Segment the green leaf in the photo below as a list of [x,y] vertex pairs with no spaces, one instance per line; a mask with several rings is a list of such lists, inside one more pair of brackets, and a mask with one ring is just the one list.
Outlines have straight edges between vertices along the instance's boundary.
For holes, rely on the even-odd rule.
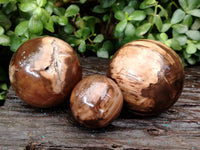
[[3,4],[8,3],[8,0],[0,0],[0,4]]
[[179,0],[179,3],[181,7],[185,10],[187,10],[188,7],[187,0]]
[[79,46],[78,45],[78,50],[80,53],[84,53],[86,50],[86,44],[84,40],[81,40],[81,42]]
[[86,40],[90,34],[90,29],[87,27],[84,28],[80,30],[82,30],[82,35],[83,39],[85,39]]
[[193,16],[198,17],[200,18],[200,9],[195,9],[188,11],[188,15],[189,14]]
[[182,48],[179,43],[176,39],[172,39],[171,42],[171,48],[175,50],[181,50]]
[[134,9],[133,6],[128,6],[124,7],[123,11],[126,13],[130,14],[133,13]]
[[[85,22],[85,25],[89,28],[92,33],[93,35],[95,31],[95,24],[98,23],[98,19],[96,17],[92,16],[87,16],[89,17],[85,17],[83,18]],[[84,22],[83,23],[84,25]]]
[[123,20],[126,19],[125,13],[123,11],[119,10],[120,11],[117,11],[114,15],[115,18],[119,20]]
[[196,48],[200,50],[200,41],[199,43],[195,44]]
[[92,11],[95,13],[105,13],[106,11],[106,9],[101,7],[100,5],[96,5],[93,9]]
[[90,33],[90,29],[87,27],[85,27],[85,28],[77,30],[75,34],[76,37],[79,38],[84,38],[82,39],[86,40]]
[[172,42],[171,41],[173,40],[169,39],[166,41],[164,41],[164,44],[168,46],[169,47],[170,47]]
[[67,35],[67,38],[65,39],[66,41],[67,42],[73,47],[77,46],[77,48],[80,44],[82,40],[80,39],[76,39],[78,38],[74,35]]
[[0,27],[0,35],[4,34],[5,30],[4,29],[1,25]]
[[75,23],[77,28],[80,28],[81,29],[85,27],[85,23],[83,19],[84,18],[78,17]]
[[145,0],[140,4],[139,8],[140,6],[140,9],[144,9],[154,6],[156,4],[156,0]]
[[10,47],[11,51],[15,52],[21,45],[22,44],[29,39],[25,38],[27,37],[18,37],[14,35],[12,36],[11,37],[11,42],[9,43],[11,43]]
[[80,8],[76,5],[75,4],[71,4],[66,10],[65,15],[66,17],[70,17],[74,16],[78,13],[79,13]]
[[120,32],[116,31],[116,27],[113,34],[115,36],[113,37],[119,38],[123,38],[124,36],[124,32]]
[[66,26],[64,25],[68,24],[68,18],[64,16],[60,16],[58,19],[58,24],[61,26]]
[[58,16],[64,16],[66,11],[63,7],[55,7],[54,9],[54,13]]
[[186,33],[186,34],[190,39],[198,41],[200,40],[200,32],[195,30],[188,30]]
[[42,9],[43,8],[37,7],[33,12],[33,14],[34,18],[39,19],[42,17],[43,13],[43,11],[46,11]]
[[66,24],[64,28],[64,32],[68,34],[72,34],[74,30],[73,25],[69,23],[67,24]]
[[113,5],[116,1],[117,0],[101,0],[100,3],[101,7],[103,8],[107,8]]
[[160,37],[162,40],[163,41],[167,41],[168,37],[169,36],[165,33],[161,33],[160,36]]
[[32,2],[23,2],[25,3],[21,3],[19,6],[19,9],[24,12],[30,12],[34,10],[37,6],[36,3]]
[[151,26],[151,23],[146,23],[142,25],[137,28],[135,33],[136,33],[137,36],[141,36],[148,32]]
[[133,24],[131,23],[127,23],[125,30],[125,35],[129,37],[130,37],[134,36],[135,30],[135,28]]
[[54,23],[52,17],[50,17],[48,21],[44,22],[43,23],[44,28],[49,31],[52,32],[54,32]]
[[43,7],[47,4],[47,0],[36,0],[37,4],[41,7]]
[[4,91],[8,90],[7,84],[5,83],[1,84],[0,85],[0,89],[2,90],[6,90]]
[[17,6],[15,1],[12,2],[12,1],[8,3],[7,2],[4,6],[3,4],[2,11],[7,15],[8,15],[13,12],[17,10]]
[[184,32],[188,31],[188,27],[186,25],[180,24],[175,24],[173,25],[172,26],[172,27],[176,32],[181,33],[186,33]]
[[188,5],[188,9],[191,10],[196,8],[199,7],[200,1],[198,0],[187,0]]
[[196,53],[197,49],[196,47],[193,43],[189,43],[186,48],[186,52],[189,54],[193,54]]
[[82,29],[80,29],[75,32],[75,36],[78,38],[81,38],[82,36]]
[[103,34],[99,34],[94,38],[93,42],[96,43],[101,43],[104,39],[104,38]]
[[151,34],[148,34],[147,39],[156,40],[153,34],[149,33]]
[[186,48],[183,52],[183,55],[185,59],[189,59],[192,55],[187,53],[186,50]]
[[53,12],[54,8],[54,4],[52,2],[48,1],[45,7],[45,9],[48,13],[50,16]]
[[159,16],[162,17],[166,17],[164,18],[168,19],[168,14],[167,10],[166,10],[160,5],[157,6],[162,10],[159,12]]
[[158,30],[161,31],[162,27],[162,21],[159,15],[154,15],[154,22]]
[[49,17],[51,16],[50,15],[46,10],[42,9],[44,11],[42,12],[43,14],[40,20],[44,23],[46,23],[50,21],[48,20],[54,16]]
[[102,19],[104,23],[105,22],[109,20],[108,19],[111,17],[107,14],[105,14]]
[[135,9],[137,9],[139,6],[141,2],[137,0],[129,0],[128,2],[128,6],[130,6]]
[[187,27],[190,27],[193,22],[193,17],[190,15],[186,15],[183,20],[182,24],[187,25]]
[[83,4],[88,0],[79,0],[80,3]]
[[185,12],[183,10],[179,9],[178,9],[173,13],[171,21],[171,24],[175,24],[183,20],[185,16]]
[[102,48],[107,49],[105,50],[109,52],[112,51],[114,46],[113,45],[111,41],[109,40],[108,40],[104,42]]
[[187,36],[183,35],[180,35],[179,33],[179,35],[175,37],[178,42],[179,42],[180,46],[182,46],[186,44],[187,42]]
[[7,16],[0,11],[0,26],[1,26],[6,30],[8,30],[11,26],[12,24],[8,17],[9,16]]
[[121,21],[116,25],[116,31],[119,32],[119,33],[124,31],[127,24],[127,20],[126,19]]
[[2,92],[0,92],[0,100],[5,100],[6,94],[8,92],[4,91]]
[[196,59],[192,58],[188,58],[187,61],[190,65],[195,65],[196,63]]
[[199,30],[200,28],[200,19],[195,19],[195,20],[191,27],[191,30]]
[[161,32],[166,32],[170,29],[171,25],[170,23],[164,23],[162,26]]
[[150,16],[154,14],[154,10],[151,8],[146,8],[148,9],[144,9],[145,14]]
[[16,26],[14,31],[17,36],[21,36],[22,35],[27,31],[28,27],[29,21],[25,20],[27,21],[24,21],[20,23]]
[[97,52],[97,57],[105,58],[109,58],[109,52],[104,48],[100,48]]
[[38,20],[33,17],[31,17],[29,21],[28,27],[30,32],[33,33],[39,33],[43,31],[43,24],[41,20]]
[[9,46],[10,42],[10,37],[9,37],[5,35],[0,35],[0,45],[7,46]]
[[131,14],[128,16],[128,20],[140,21],[144,20],[146,16],[145,12],[140,10],[137,10],[135,11]]

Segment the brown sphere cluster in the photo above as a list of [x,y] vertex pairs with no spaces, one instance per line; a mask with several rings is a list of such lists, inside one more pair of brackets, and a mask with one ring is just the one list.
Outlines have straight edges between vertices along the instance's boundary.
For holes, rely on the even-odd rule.
[[110,123],[115,119],[117,118],[120,113],[122,109],[123,103],[123,97],[121,91],[115,82],[109,78],[105,76],[101,75],[91,75],[81,80],[75,87],[72,92],[70,100],[70,106],[73,114],[76,120],[81,123],[87,127],[94,128],[99,128],[104,127]]
[[11,84],[14,90],[19,97],[28,104],[40,108],[46,108],[56,106],[62,103],[70,96],[70,108],[75,119],[80,123],[89,128],[98,128],[105,127],[118,117],[122,109],[124,103],[132,113],[143,116],[149,116],[158,114],[167,110],[177,101],[183,89],[184,77],[184,70],[179,56],[171,49],[162,43],[152,40],[137,40],[126,44],[117,51],[111,60],[107,72],[107,77],[102,75],[91,75],[82,79],[82,71],[79,59],[76,53],[69,44],[55,37],[40,37],[29,40],[20,46],[11,59],[9,67],[9,76]]
[[166,110],[172,106],[178,99],[182,91],[184,80],[184,71],[181,60],[177,54],[171,49],[165,45],[159,42],[152,40],[147,40],[137,40],[126,44],[116,52],[111,61],[107,72],[107,76],[113,79],[118,85],[122,91],[126,106],[135,114],[140,115],[146,116],[158,114]]
[[77,55],[70,45],[63,41],[57,38],[53,37],[40,37],[29,40],[20,46],[13,56],[10,62],[9,69],[9,76],[11,84],[13,88],[16,93],[22,100],[31,105],[36,107],[45,108],[55,106],[63,103],[70,94],[73,88],[80,79],[81,81],[82,75],[81,66]]

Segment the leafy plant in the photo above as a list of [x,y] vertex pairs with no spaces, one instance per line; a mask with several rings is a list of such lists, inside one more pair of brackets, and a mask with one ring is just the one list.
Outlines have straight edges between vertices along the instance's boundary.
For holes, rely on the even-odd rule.
[[167,45],[177,52],[181,58],[184,66],[189,65],[193,65],[200,62],[200,0],[159,0],[161,1],[152,0],[72,0],[0,0],[0,54],[1,58],[0,75],[0,99],[5,99],[5,94],[9,86],[8,75],[7,70],[10,58],[20,45],[31,38],[47,35],[54,36],[62,39],[69,43],[78,53],[81,56],[94,56],[106,58],[112,57],[115,51],[127,42],[142,38],[149,39],[153,39],[161,42]]

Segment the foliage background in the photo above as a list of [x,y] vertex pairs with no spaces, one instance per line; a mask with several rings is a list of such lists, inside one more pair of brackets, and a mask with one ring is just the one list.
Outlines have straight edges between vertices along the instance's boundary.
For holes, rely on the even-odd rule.
[[194,65],[200,62],[200,0],[162,0],[158,1],[154,0],[0,0],[0,100],[4,99],[9,86],[8,71],[9,62],[12,55],[22,43],[32,38],[45,35],[55,36],[64,40],[70,44],[80,56],[86,57],[89,56],[94,56],[106,58],[112,57],[116,50],[126,43],[138,39],[145,38],[160,41],[175,50],[182,60],[184,66],[190,65]]

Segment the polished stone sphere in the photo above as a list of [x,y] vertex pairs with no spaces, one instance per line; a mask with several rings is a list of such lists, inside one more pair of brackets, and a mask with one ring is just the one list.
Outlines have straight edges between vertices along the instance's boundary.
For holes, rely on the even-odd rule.
[[137,40],[126,44],[117,51],[113,57],[109,65],[107,72],[107,76],[113,79],[118,85],[122,91],[126,107],[128,107],[131,112],[138,115],[146,116],[155,115],[165,111],[171,107],[178,99],[181,93],[183,88],[184,78],[184,71],[181,60],[177,54],[171,49],[167,46],[157,41],[144,39],[142,40]]
[[119,88],[115,82],[109,78],[105,76],[101,75],[90,75],[80,81],[75,87],[72,92],[70,99],[70,105],[73,115],[77,121],[87,127],[92,128],[101,128],[106,126],[112,122],[113,120],[117,118],[120,113],[122,109],[123,103],[123,97],[121,92]]
[[45,108],[59,105],[65,101],[67,97],[69,97],[72,90],[76,83],[80,81],[82,77],[82,72],[80,63],[78,57],[76,53],[69,44],[62,40],[54,37],[39,37],[27,41],[19,47],[17,51],[14,54],[10,62],[9,69],[9,76],[11,84],[13,88],[16,93],[22,100],[31,105],[36,107]]

